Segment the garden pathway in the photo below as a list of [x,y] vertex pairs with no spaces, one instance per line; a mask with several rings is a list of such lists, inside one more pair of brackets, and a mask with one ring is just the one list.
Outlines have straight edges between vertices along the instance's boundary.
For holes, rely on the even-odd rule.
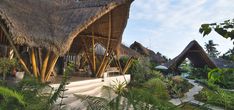
[[[170,100],[169,102],[170,102],[175,105],[176,105],[176,106],[186,102],[189,102],[193,104],[199,105],[203,106],[201,105],[205,105],[203,104],[205,103],[195,100],[194,95],[198,94],[203,88],[203,86],[199,85],[201,84],[195,83],[195,80],[189,79],[186,78],[186,80],[193,85],[194,85],[194,87],[190,89],[187,93],[185,93],[184,97],[180,98],[175,98]],[[205,106],[209,108],[209,109],[216,110],[223,110],[225,109],[218,107],[209,105]]]

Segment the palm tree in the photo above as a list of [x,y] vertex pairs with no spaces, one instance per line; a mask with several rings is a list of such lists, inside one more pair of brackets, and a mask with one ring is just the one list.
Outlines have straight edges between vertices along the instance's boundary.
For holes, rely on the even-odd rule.
[[220,53],[219,51],[218,53],[218,49],[217,51],[216,46],[218,46],[218,44],[214,44],[213,40],[209,40],[208,43],[205,43],[205,48],[208,53],[209,56],[214,58],[218,58],[217,57]]

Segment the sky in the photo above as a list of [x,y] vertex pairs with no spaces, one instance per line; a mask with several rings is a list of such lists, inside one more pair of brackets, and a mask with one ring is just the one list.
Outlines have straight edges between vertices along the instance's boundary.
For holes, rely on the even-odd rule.
[[211,40],[220,45],[216,48],[223,53],[224,53],[229,49],[233,47],[233,43],[230,39],[226,39],[220,36],[213,31],[207,37],[203,37],[199,32],[199,28],[201,24],[208,23],[221,22],[225,20],[234,18],[234,4],[233,6],[234,0],[135,0],[131,6],[129,20],[126,28],[123,35],[123,43],[128,46],[129,46],[135,41],[142,43],[146,47],[156,52],[159,52],[168,57],[173,58],[179,54],[188,44],[191,40],[197,40],[202,47],[203,47],[208,40]]

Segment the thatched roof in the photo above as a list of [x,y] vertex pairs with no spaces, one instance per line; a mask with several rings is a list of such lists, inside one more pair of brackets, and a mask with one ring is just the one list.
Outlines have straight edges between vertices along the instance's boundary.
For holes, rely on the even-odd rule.
[[134,43],[130,45],[130,48],[136,51],[142,55],[146,57],[149,57],[150,61],[153,62],[158,63],[159,64],[167,62],[166,61],[165,57],[164,59],[163,56],[158,52],[157,54],[153,51],[145,47],[141,44],[140,43],[135,41]]
[[[14,43],[21,45],[26,45],[32,47],[42,47],[61,55],[65,54],[70,48],[75,52],[80,49],[82,43],[80,39],[83,38],[89,43],[90,36],[92,35],[96,36],[95,41],[106,45],[109,29],[109,16],[111,16],[112,25],[111,40],[111,49],[117,49],[121,42],[122,38],[122,34],[126,25],[128,17],[130,4],[131,4],[132,0],[0,0],[0,15],[1,21],[5,23],[8,28]],[[101,38],[97,40],[96,38]]]
[[191,41],[183,51],[176,57],[167,63],[163,65],[169,68],[168,69],[172,70],[176,70],[181,63],[187,58],[190,60],[194,67],[204,67],[206,65],[211,68],[215,68],[217,67],[213,61],[211,60],[207,54],[203,49],[198,43],[198,42],[194,40],[192,41]]
[[149,56],[149,52],[147,48],[146,48],[140,43],[135,41],[134,43],[130,45],[130,48],[136,51],[142,55]]
[[232,61],[226,60],[222,58],[212,58],[212,61],[218,66],[216,67],[223,68],[234,68],[234,62]]
[[120,55],[123,56],[131,56],[129,57],[133,56],[135,57],[139,57],[142,55],[140,54],[134,50],[130,48],[123,44],[121,44],[120,51]]

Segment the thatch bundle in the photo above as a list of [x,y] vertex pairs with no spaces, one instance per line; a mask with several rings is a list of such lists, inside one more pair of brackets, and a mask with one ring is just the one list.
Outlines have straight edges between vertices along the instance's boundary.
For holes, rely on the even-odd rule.
[[191,41],[183,51],[176,57],[167,63],[163,65],[165,66],[169,69],[174,70],[176,70],[181,63],[187,58],[190,60],[194,67],[198,67],[200,68],[206,66],[206,65],[211,68],[215,68],[217,67],[213,61],[211,60],[207,54],[203,49],[198,43],[198,42],[194,40],[192,41]]
[[[0,0],[0,16],[1,20],[8,29],[12,39],[15,44],[26,45],[32,47],[40,47],[45,48],[56,53],[56,54],[63,55],[71,48],[71,52],[77,52],[81,49],[83,44],[82,39],[84,39],[87,43],[87,45],[90,45],[91,36],[95,36],[95,43],[97,42],[101,43],[106,47],[108,37],[110,36],[110,46],[113,50],[117,50],[121,42],[122,38],[122,34],[126,25],[128,17],[130,4],[131,4],[132,0]],[[109,24],[111,21],[111,25]]]

